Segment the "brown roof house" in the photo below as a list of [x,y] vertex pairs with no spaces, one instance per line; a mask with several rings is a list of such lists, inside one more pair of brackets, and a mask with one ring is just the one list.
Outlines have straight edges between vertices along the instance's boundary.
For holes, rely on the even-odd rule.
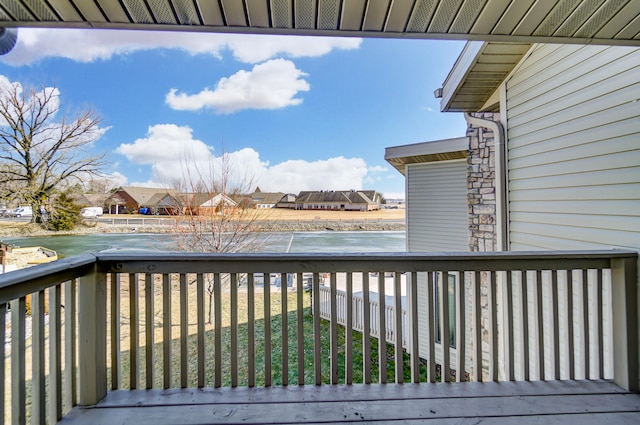
[[352,190],[348,191],[301,191],[296,200],[296,209],[301,210],[327,210],[350,211],[368,211],[379,210],[382,197],[375,191],[371,190],[361,191]]
[[175,194],[178,192],[172,189],[156,188],[130,187],[119,187],[113,194],[106,199],[105,204],[109,213],[116,214],[134,212],[138,212],[141,207],[148,207],[148,205],[157,203],[163,197],[167,194]]

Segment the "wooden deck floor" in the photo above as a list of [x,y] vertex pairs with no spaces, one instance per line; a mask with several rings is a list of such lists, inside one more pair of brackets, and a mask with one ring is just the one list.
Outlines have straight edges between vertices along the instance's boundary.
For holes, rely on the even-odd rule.
[[480,423],[529,425],[534,424],[640,424],[640,394],[629,393],[608,382],[556,381],[552,382],[524,382],[378,385],[279,387],[259,388],[113,391],[95,407],[73,409],[59,424],[153,424],[276,424],[391,423],[476,424]]

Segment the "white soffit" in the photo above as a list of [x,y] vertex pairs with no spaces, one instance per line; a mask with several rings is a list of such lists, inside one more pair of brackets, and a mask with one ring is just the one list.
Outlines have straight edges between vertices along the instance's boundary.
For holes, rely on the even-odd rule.
[[469,146],[469,139],[465,137],[446,139],[392,147],[385,148],[385,160],[397,169],[401,174],[405,175],[405,166],[409,164],[413,164],[466,158]]
[[0,27],[59,27],[104,28],[281,34],[388,37],[477,40],[507,42],[586,43],[640,45],[640,1],[635,0],[351,0],[1,0],[0,5]]
[[532,45],[528,43],[515,43],[481,42],[476,41],[467,43],[442,86],[441,112],[463,112],[498,111],[498,103],[488,102],[504,80],[529,50]]

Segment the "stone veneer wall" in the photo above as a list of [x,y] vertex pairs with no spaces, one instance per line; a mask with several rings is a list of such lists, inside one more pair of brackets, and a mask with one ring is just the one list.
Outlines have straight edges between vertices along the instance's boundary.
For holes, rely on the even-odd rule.
[[[483,127],[479,128],[469,125],[466,133],[470,140],[468,162],[467,184],[469,223],[469,247],[471,252],[480,252],[495,251],[497,242],[496,223],[495,163],[494,135],[491,130]],[[495,121],[499,121],[499,113],[478,113],[473,115],[477,117]]]
[[[480,252],[495,251],[497,247],[496,216],[495,165],[495,158],[494,135],[491,129],[483,127],[476,127],[469,124],[466,134],[469,138],[467,185],[469,228],[469,249],[473,252]],[[490,277],[487,272],[481,272],[481,319],[482,333],[483,371],[484,379],[488,378],[489,330],[489,320],[488,309],[489,297],[488,290]],[[499,113],[477,113],[473,115],[479,118],[495,121],[500,121]],[[471,294],[470,282],[466,290]],[[470,318],[471,311],[468,312]],[[473,341],[469,344],[473,346]]]

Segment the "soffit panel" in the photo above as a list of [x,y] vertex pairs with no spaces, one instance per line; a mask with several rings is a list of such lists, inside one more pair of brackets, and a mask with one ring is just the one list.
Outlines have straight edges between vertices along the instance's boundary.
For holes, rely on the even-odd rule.
[[3,0],[0,5],[0,27],[60,27],[117,28],[219,32],[267,33],[275,34],[350,35],[380,37],[401,37],[443,39],[458,39],[511,42],[540,42],[618,44],[640,46],[640,2],[636,0],[560,0],[555,2],[539,0],[410,0],[403,1],[381,0],[169,0]]

